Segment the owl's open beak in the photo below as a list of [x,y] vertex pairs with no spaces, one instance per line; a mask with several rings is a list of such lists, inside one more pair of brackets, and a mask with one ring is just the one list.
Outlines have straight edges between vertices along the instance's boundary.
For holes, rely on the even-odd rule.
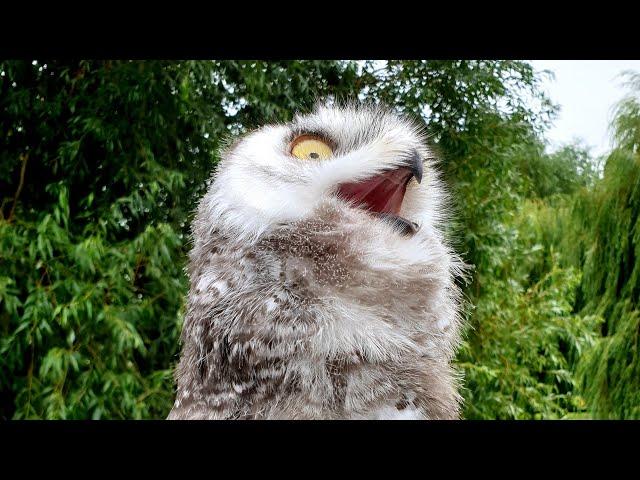
[[423,167],[422,160],[419,154],[416,152],[409,157],[405,166],[385,172],[369,179],[360,182],[346,183],[339,186],[338,192],[341,197],[364,207],[379,218],[390,222],[405,234],[415,233],[418,227],[415,223],[399,216],[407,185],[414,176],[419,184],[423,175]]

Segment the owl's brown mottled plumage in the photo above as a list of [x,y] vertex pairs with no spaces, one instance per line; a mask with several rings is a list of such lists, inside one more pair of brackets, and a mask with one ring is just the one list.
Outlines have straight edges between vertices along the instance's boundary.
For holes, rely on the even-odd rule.
[[[248,135],[225,154],[207,194],[201,201],[193,227],[194,242],[188,269],[191,284],[182,339],[183,349],[176,375],[179,390],[169,419],[235,419],[458,418],[460,403],[455,372],[449,364],[460,339],[459,291],[453,279],[462,272],[463,264],[447,246],[440,230],[443,219],[443,195],[431,154],[415,125],[382,109],[370,107],[324,108],[286,125],[266,127]],[[425,182],[409,181],[397,222],[390,222],[335,194],[339,185],[368,179],[404,165],[415,151],[426,165]],[[331,140],[335,158],[317,161],[294,159],[287,148],[294,136],[310,132]],[[398,226],[407,218],[420,228],[409,233]]]

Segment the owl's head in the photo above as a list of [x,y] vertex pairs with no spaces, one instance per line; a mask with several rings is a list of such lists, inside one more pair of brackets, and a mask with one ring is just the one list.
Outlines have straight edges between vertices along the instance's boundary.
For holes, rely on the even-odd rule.
[[201,215],[243,238],[256,238],[272,227],[303,219],[321,205],[332,202],[367,212],[369,221],[391,225],[393,234],[406,237],[420,236],[423,229],[436,227],[443,218],[443,195],[434,166],[435,158],[426,141],[425,132],[414,122],[380,106],[347,105],[338,107],[318,106],[310,114],[298,114],[290,123],[264,126],[237,139],[223,154],[211,187],[201,204]]

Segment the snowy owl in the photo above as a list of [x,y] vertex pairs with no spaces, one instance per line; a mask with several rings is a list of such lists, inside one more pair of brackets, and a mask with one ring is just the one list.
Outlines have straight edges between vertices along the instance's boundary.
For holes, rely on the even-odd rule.
[[199,206],[192,227],[193,245],[189,255],[188,271],[190,286],[182,335],[182,351],[176,371],[177,395],[168,419],[456,419],[460,414],[459,378],[451,363],[459,341],[461,322],[461,295],[455,279],[464,273],[464,264],[447,243],[443,230],[448,211],[444,189],[438,175],[436,159],[422,129],[414,122],[380,106],[350,104],[345,106],[320,105],[309,114],[299,114],[288,124],[266,125],[241,137],[222,152],[221,161]]

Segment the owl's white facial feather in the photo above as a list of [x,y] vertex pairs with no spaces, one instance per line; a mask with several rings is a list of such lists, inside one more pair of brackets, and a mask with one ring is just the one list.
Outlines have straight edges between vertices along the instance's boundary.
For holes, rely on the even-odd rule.
[[[439,215],[443,198],[436,173],[430,168],[434,157],[425,142],[423,134],[413,123],[381,110],[361,110],[328,108],[324,107],[309,115],[296,117],[291,124],[264,127],[247,135],[234,147],[228,151],[213,180],[225,187],[210,193],[205,202],[212,216],[246,240],[256,239],[272,226],[303,219],[328,198],[336,198],[336,189],[340,184],[365,180],[392,169],[406,165],[406,156],[415,150],[424,161],[424,181],[420,185],[413,178],[408,185],[400,214],[423,228],[437,226],[442,219]],[[332,158],[321,160],[306,160],[293,157],[290,153],[290,143],[294,135],[320,131],[334,142],[337,147]],[[372,217],[371,222],[383,221]]]

